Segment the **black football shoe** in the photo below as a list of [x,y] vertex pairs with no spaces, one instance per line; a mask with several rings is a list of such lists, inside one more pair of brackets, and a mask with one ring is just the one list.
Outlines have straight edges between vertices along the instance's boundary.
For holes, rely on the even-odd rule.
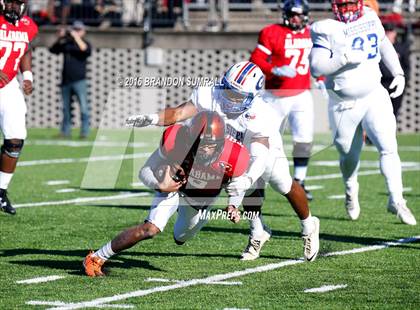
[[7,196],[7,191],[4,189],[0,189],[0,210],[6,213],[8,213],[12,215],[14,215],[16,214],[16,210],[11,204]]
[[306,196],[308,201],[312,201],[313,200],[313,196],[311,192],[305,188],[305,186],[304,181],[296,179],[293,180],[297,181],[300,184],[305,192]]

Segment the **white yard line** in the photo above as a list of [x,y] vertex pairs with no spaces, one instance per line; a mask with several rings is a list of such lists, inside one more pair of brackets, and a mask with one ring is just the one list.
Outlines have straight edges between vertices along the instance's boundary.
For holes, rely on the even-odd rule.
[[403,192],[411,192],[412,191],[412,187],[404,187],[403,190]]
[[101,141],[95,140],[97,141],[80,141],[58,140],[25,140],[25,145],[48,146],[54,146],[77,147],[88,147],[92,146],[97,147],[143,147],[153,146],[151,143],[137,142],[131,143],[123,142]]
[[[29,301],[25,304],[37,306],[39,305],[42,306],[64,306],[67,304],[66,303],[58,301],[53,302],[43,301]],[[102,305],[93,306],[96,308],[114,308],[127,309],[131,309],[135,307],[133,305],[119,304],[110,304],[112,305],[106,304],[100,304]]]
[[[181,283],[189,280],[178,280],[159,278],[147,278],[143,281],[148,282],[154,282],[173,283]],[[234,282],[235,281],[220,281],[216,282],[210,282],[206,284],[223,285],[242,285],[242,282],[238,281]]]
[[341,199],[345,199],[345,195],[341,194],[339,195],[333,195],[326,197],[329,199],[337,200]]
[[[305,180],[324,180],[331,179],[342,178],[342,174],[340,173],[336,173],[332,174],[329,174],[312,176],[308,176]],[[374,175],[379,174],[381,173],[379,169],[375,169],[373,170],[369,170],[359,171],[358,174],[359,176]],[[417,167],[402,168],[403,173],[404,172],[413,171],[418,171],[420,170],[420,166],[415,166]]]
[[54,281],[60,279],[65,278],[65,276],[53,275],[51,276],[40,277],[29,279],[16,281],[16,283],[21,284],[30,284],[41,283],[45,282]]
[[130,186],[135,187],[144,187],[145,185],[141,182],[134,182],[130,184],[132,185]]
[[343,284],[339,285],[326,285],[316,288],[306,289],[305,288],[304,293],[322,293],[331,291],[347,287],[347,284]]
[[79,163],[90,162],[105,161],[122,160],[138,158],[143,158],[147,157],[152,153],[137,153],[133,154],[120,155],[104,156],[95,156],[79,158],[67,158],[55,159],[41,160],[21,161],[16,165],[23,167],[28,166],[47,165],[56,164]]
[[54,192],[59,193],[67,193],[74,192],[78,191],[78,189],[72,188],[65,188],[63,189],[59,189]]
[[121,199],[137,197],[148,196],[151,194],[149,193],[146,192],[142,193],[126,193],[118,195],[107,196],[87,197],[73,199],[56,201],[48,201],[44,202],[30,203],[18,204],[14,205],[15,208],[32,207],[46,206],[55,205],[62,205],[82,203],[88,202],[99,201],[103,201]]
[[68,184],[71,182],[68,180],[49,180],[51,181],[47,181],[45,184],[49,186],[64,185]]
[[317,190],[322,189],[325,187],[321,185],[305,185],[305,189],[313,191],[313,190]]
[[[251,274],[273,270],[288,266],[291,266],[303,263],[305,262],[301,257],[300,259],[281,261],[283,262],[269,264],[233,272],[211,276],[205,278],[189,280],[181,283],[171,284],[173,285],[160,286],[148,289],[143,289],[130,292],[107,297],[99,298],[88,301],[67,304],[64,306],[49,308],[51,310],[61,310],[78,309],[90,307],[94,307],[116,301],[125,300],[131,298],[149,295],[155,293],[169,291],[197,285],[226,280]],[[377,245],[369,246],[348,250],[333,252],[321,255],[325,257],[346,255],[365,252],[378,250],[406,243],[414,242],[420,239],[420,236],[410,237],[411,238],[400,239],[395,241],[382,243]]]

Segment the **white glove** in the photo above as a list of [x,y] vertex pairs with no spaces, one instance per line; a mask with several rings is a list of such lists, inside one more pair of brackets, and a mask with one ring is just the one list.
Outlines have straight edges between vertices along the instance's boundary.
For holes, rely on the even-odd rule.
[[395,88],[395,91],[390,94],[391,99],[392,98],[396,98],[402,95],[403,92],[405,87],[405,79],[404,75],[398,75],[396,76],[395,76],[392,82],[389,87],[390,91],[391,90]]
[[318,80],[314,82],[314,87],[315,85],[316,89],[320,90],[323,97],[327,99],[329,98],[329,95],[325,84],[324,81],[320,80]]
[[346,51],[342,56],[341,59],[343,66],[349,64],[357,65],[361,63],[368,58],[362,50],[354,49]]
[[272,74],[279,77],[283,77],[294,78],[296,75],[297,74],[295,69],[293,67],[286,65],[285,65],[281,67],[273,67],[271,71]]
[[231,182],[226,186],[227,193],[230,195],[234,196],[238,196],[243,192],[249,189],[252,185],[252,178],[246,175],[242,176],[235,178],[233,178]]
[[158,114],[143,115],[139,114],[141,115],[133,115],[129,117],[126,121],[126,126],[141,127],[146,127],[150,125],[155,125],[157,124],[159,119]]

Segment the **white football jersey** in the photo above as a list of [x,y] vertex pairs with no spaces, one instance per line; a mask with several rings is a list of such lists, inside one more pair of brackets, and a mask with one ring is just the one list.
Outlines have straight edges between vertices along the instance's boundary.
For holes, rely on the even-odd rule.
[[381,43],[385,36],[385,32],[381,22],[375,12],[368,7],[364,7],[364,12],[363,16],[354,22],[346,23],[331,19],[322,20],[313,24],[311,28],[311,34],[313,42],[315,48],[325,48],[330,50],[332,54],[337,53],[341,55],[350,50],[360,50],[366,55],[366,59],[358,65],[347,65],[331,76],[327,76],[327,87],[333,90],[340,96],[353,98],[362,97],[369,93],[373,89],[380,85],[381,75],[379,67],[379,63],[381,59],[380,48]]
[[215,87],[198,87],[192,91],[190,99],[199,112],[205,110],[209,110],[214,111],[224,118],[227,134],[236,140],[248,146],[252,138],[269,137],[270,147],[273,147],[282,141],[277,142],[276,132],[278,132],[279,125],[277,120],[276,113],[270,105],[263,100],[261,96],[256,96],[252,102],[251,108],[234,118],[228,118],[226,114],[222,111],[218,93],[220,91]]

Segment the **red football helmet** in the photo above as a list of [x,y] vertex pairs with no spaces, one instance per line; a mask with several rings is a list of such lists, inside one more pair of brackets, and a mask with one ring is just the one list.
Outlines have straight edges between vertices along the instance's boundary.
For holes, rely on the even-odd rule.
[[193,118],[188,128],[189,140],[186,144],[186,146],[189,144],[192,150],[193,154],[195,154],[194,158],[201,164],[205,165],[209,165],[215,161],[223,150],[225,138],[225,126],[224,121],[220,115],[212,111],[202,111]]
[[363,0],[332,0],[332,10],[336,17],[336,19],[342,22],[347,23],[355,21],[360,18],[363,14]]

